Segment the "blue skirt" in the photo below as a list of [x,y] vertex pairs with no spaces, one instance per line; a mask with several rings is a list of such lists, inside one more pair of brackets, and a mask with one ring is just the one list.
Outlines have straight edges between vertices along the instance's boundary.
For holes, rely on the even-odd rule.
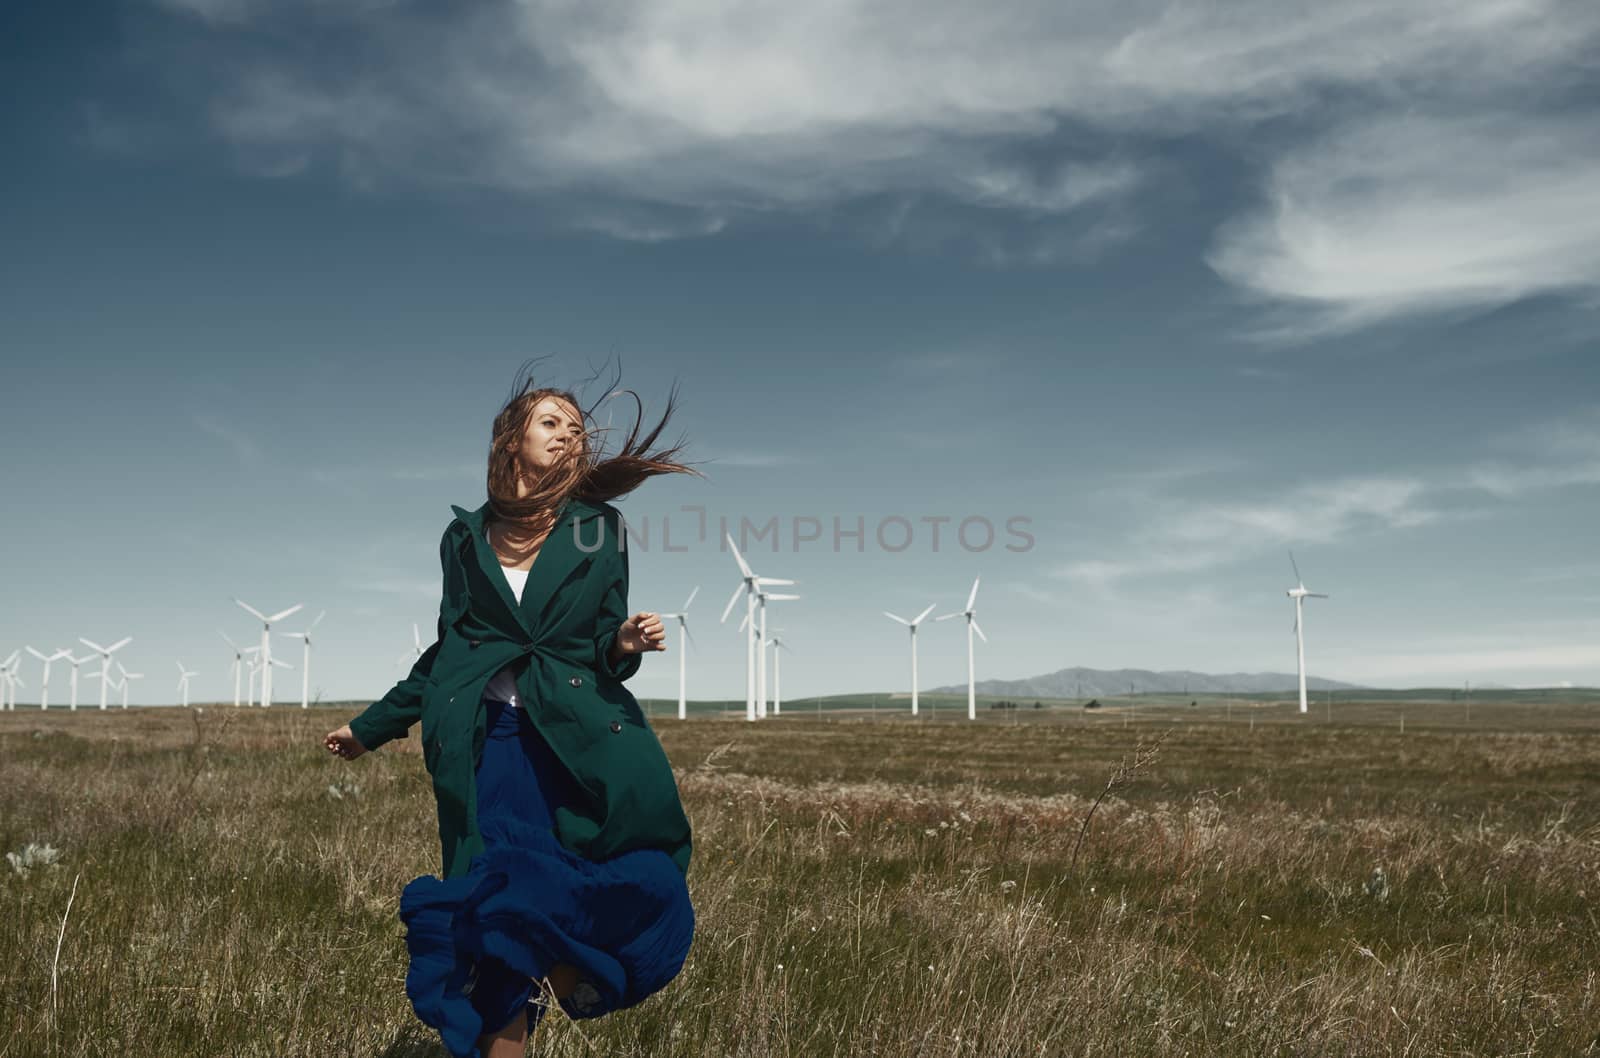
[[523,709],[485,700],[487,732],[476,776],[478,825],[485,847],[461,877],[445,880],[426,874],[405,885],[400,906],[410,960],[405,989],[419,1019],[436,1029],[455,1058],[480,1058],[476,1040],[525,1014],[532,1031],[546,1009],[535,982],[559,963],[577,968],[579,983],[559,1005],[573,1019],[592,1018],[639,1003],[669,983],[680,971],[693,940],[694,914],[683,875],[666,852],[654,849],[634,850],[605,861],[590,861],[564,848],[555,837],[553,807],[576,799],[577,788]]

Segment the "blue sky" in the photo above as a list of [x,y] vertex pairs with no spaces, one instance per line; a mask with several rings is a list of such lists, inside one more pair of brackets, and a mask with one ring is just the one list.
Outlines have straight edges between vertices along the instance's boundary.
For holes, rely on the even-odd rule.
[[[691,697],[743,695],[743,643],[718,617],[738,575],[714,528],[779,523],[748,548],[759,573],[802,581],[772,620],[788,637],[783,696],[905,689],[905,631],[880,613],[957,610],[980,575],[978,677],[1020,678],[1069,666],[1293,671],[1291,547],[1309,586],[1307,665],[1315,676],[1391,686],[1600,684],[1600,565],[1590,528],[1600,516],[1600,138],[1593,136],[1600,9],[1578,3],[1090,4],[461,3],[133,0],[7,9],[0,34],[7,182],[0,204],[4,536],[0,655],[132,636],[133,703],[173,701],[180,657],[201,700],[232,695],[220,630],[242,641],[259,631],[231,596],[269,611],[305,603],[286,631],[324,609],[311,682],[323,698],[377,699],[394,683],[415,622],[430,630],[438,598],[437,541],[455,505],[481,504],[489,423],[526,358],[595,401],[616,363],[653,423],[675,381],[682,401],[671,426],[708,478],[655,479],[618,504],[634,527],[632,609],[676,610],[694,586]],[[921,634],[924,686],[965,681],[964,635],[948,620]],[[653,656],[631,686],[639,696],[676,694],[676,654]],[[818,518],[824,538],[796,544],[793,519]],[[868,536],[832,547],[833,519]],[[29,658],[21,700],[36,700],[39,666]],[[276,695],[298,694],[299,671],[279,674]]]

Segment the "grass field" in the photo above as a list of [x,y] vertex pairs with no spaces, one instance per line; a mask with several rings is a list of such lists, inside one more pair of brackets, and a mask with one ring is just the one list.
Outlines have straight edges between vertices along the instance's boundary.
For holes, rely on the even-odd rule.
[[[529,1053],[560,1055],[1600,1055],[1600,703],[1578,696],[1525,701],[1316,701],[1306,718],[1284,699],[1110,701],[1104,709],[987,710],[968,724],[963,699],[923,697],[933,716],[912,723],[903,700],[784,704],[784,716],[751,726],[735,713],[677,722],[674,703],[650,703],[696,831],[689,881],[699,919],[695,946],[680,978],[641,1006],[588,1023],[547,1016]],[[439,869],[433,804],[414,736],[350,764],[328,758],[318,739],[355,710],[227,707],[0,713],[0,847],[20,854],[31,841],[59,849],[55,865],[0,869],[0,1058],[69,1055],[444,1056],[406,1004],[398,892],[411,877]]]

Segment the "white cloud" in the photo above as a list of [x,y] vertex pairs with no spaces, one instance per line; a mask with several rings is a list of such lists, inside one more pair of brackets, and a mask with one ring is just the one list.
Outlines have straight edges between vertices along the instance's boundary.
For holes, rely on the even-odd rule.
[[1592,134],[1593,118],[1502,113],[1489,116],[1386,115],[1358,120],[1307,147],[1294,150],[1273,164],[1264,206],[1224,224],[1209,255],[1209,263],[1225,278],[1255,293],[1306,310],[1262,335],[1279,338],[1335,332],[1414,312],[1500,305],[1537,293],[1600,291],[1600,142]]
[[[1092,255],[1140,230],[1130,201],[1164,169],[1153,153],[1159,138],[1222,132],[1232,143],[1266,117],[1315,117],[1336,92],[1354,118],[1340,135],[1292,151],[1275,165],[1268,210],[1227,228],[1213,256],[1221,273],[1255,292],[1323,308],[1342,326],[1414,307],[1586,285],[1595,275],[1584,224],[1561,225],[1593,202],[1582,182],[1594,149],[1561,121],[1525,122],[1511,112],[1497,125],[1393,118],[1398,101],[1433,100],[1444,114],[1477,111],[1485,99],[1509,107],[1579,67],[1600,32],[1600,7],[1568,0],[1358,0],[1332,5],[1301,0],[1088,0],[977,5],[955,1],[624,0],[587,6],[558,0],[448,7],[345,0],[159,0],[219,28],[212,122],[248,166],[263,173],[293,172],[317,157],[361,187],[397,182],[457,189],[479,187],[564,199],[572,224],[649,241],[711,232],[782,209],[821,215],[843,202],[875,202],[877,220],[849,219],[851,230],[942,245],[954,220],[914,204],[929,194],[972,211],[960,220],[980,257],[997,264],[1053,262]],[[274,35],[224,31],[254,20],[287,30],[306,18],[338,27],[361,61],[331,65],[312,49],[270,49]],[[1265,138],[1250,149],[1270,163],[1279,147]]]
[[1107,473],[1091,496],[1101,505],[1128,511],[1133,528],[1123,536],[1129,546],[1123,554],[1078,558],[1046,569],[1045,576],[1109,589],[1116,582],[1131,578],[1198,572],[1248,557],[1270,548],[1291,548],[1304,543],[1336,543],[1353,537],[1491,516],[1496,506],[1464,506],[1461,495],[1508,500],[1545,490],[1600,484],[1600,405],[1583,407],[1484,437],[1483,449],[1506,454],[1492,461],[1475,460],[1422,472],[1343,476],[1324,481],[1304,481],[1267,495],[1260,492],[1226,499],[1193,498],[1175,493],[1173,485],[1197,474],[1248,469],[1245,462],[1223,452],[1193,454],[1168,465]]

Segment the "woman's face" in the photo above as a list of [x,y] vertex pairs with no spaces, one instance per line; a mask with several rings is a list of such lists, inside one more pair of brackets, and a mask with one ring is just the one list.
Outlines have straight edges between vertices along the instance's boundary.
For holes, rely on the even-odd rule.
[[580,447],[583,428],[580,413],[569,403],[556,397],[544,397],[536,406],[525,432],[518,454],[521,465],[539,473],[551,467]]

